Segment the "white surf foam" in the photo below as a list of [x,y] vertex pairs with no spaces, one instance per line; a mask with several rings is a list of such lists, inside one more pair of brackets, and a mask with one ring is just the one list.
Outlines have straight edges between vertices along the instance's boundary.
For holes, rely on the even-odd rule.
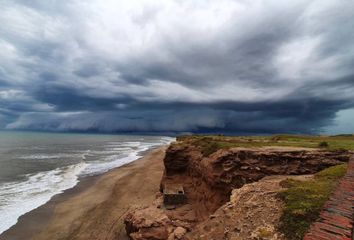
[[[144,142],[143,138],[141,143],[137,141],[125,142],[109,142],[106,149],[102,151],[88,150],[79,154],[66,153],[56,154],[34,154],[22,157],[25,159],[46,159],[68,157],[78,155],[82,160],[82,162],[68,167],[57,168],[57,169],[26,176],[26,180],[21,182],[9,182],[0,185],[0,234],[8,229],[15,224],[20,216],[48,202],[53,196],[73,187],[78,183],[79,176],[90,175],[95,175],[126,164],[134,161],[140,158],[145,151],[158,146],[171,143],[176,138],[162,137],[160,140],[153,143],[149,142]],[[91,161],[87,162],[86,156],[109,155],[95,161]]]
[[[134,142],[125,142],[124,147],[117,147],[115,153],[122,153],[119,155],[112,155],[105,158],[102,162],[102,160],[95,162],[90,162],[88,166],[82,173],[82,175],[93,175],[103,173],[108,171],[111,169],[122,166],[129,163],[134,161],[142,157],[142,153],[154,147],[164,144],[168,139],[164,139],[161,141],[156,143]],[[125,147],[130,145],[130,148]],[[174,141],[171,138],[170,141]],[[111,149],[107,152],[111,152]]]
[[18,156],[19,159],[37,159],[39,160],[50,159],[68,158],[70,158],[77,156],[81,155],[80,154],[68,153],[61,153],[59,154],[38,154],[26,155]]
[[0,185],[0,214],[2,221],[0,221],[0,234],[16,223],[19,217],[24,214],[46,203],[53,196],[62,192],[67,189],[74,187],[78,181],[78,175],[86,168],[87,164],[83,162],[78,164],[56,169],[51,171],[41,172],[34,175],[28,175],[26,180],[21,182],[11,182]]

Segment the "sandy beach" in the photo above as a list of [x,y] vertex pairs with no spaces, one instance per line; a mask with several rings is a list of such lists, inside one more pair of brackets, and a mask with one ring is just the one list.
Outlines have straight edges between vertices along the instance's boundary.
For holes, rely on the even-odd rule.
[[0,236],[1,240],[62,240],[71,239],[94,240],[128,239],[125,233],[123,218],[125,214],[128,210],[136,205],[147,205],[155,199],[155,194],[158,190],[160,181],[163,173],[163,159],[165,151],[167,147],[164,146],[147,152],[141,159],[98,176],[84,178],[75,187],[64,192],[54,197],[46,204],[20,217],[18,223],[2,234]]

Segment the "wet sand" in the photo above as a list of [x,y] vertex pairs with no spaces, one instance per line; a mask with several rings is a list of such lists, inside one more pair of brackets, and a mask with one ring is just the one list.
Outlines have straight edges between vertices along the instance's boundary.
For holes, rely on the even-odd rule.
[[46,204],[20,217],[18,223],[4,233],[0,235],[1,240],[95,240],[128,239],[125,233],[123,218],[127,211],[137,205],[147,205],[155,199],[155,194],[159,189],[159,185],[163,172],[163,158],[167,147],[165,146],[148,152],[140,159],[124,166],[112,170],[99,176],[89,177],[82,179],[78,185],[54,197]]

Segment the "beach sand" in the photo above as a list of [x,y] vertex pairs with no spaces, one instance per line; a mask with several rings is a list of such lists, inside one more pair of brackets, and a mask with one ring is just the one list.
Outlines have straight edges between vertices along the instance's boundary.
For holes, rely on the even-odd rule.
[[155,195],[159,189],[159,185],[163,172],[163,159],[167,145],[147,152],[144,157],[127,165],[117,168],[98,176],[85,178],[76,186],[54,197],[46,204],[26,214],[20,218],[18,223],[0,236],[1,240],[77,240],[95,240],[128,239],[125,233],[125,227],[123,221],[125,213],[131,208],[137,205],[147,205],[155,199]]

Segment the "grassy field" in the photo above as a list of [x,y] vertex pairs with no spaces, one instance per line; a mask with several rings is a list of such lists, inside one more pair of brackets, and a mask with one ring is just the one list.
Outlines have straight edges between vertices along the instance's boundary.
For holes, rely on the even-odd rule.
[[335,188],[339,179],[345,174],[347,166],[346,163],[328,168],[317,173],[313,180],[303,182],[292,180],[286,180],[281,183],[284,186],[289,188],[277,195],[285,202],[285,208],[280,222],[279,230],[290,240],[301,240],[309,228],[312,222],[316,220],[324,203],[328,200],[331,194]]
[[203,135],[181,136],[177,137],[178,143],[181,144],[191,144],[200,147],[204,156],[207,156],[220,149],[225,149],[235,147],[252,147],[275,146],[287,146],[298,147],[319,148],[323,148],[329,150],[354,150],[354,135],[350,134],[350,135],[325,136],[303,135],[283,135],[261,136],[231,136],[209,135]]

